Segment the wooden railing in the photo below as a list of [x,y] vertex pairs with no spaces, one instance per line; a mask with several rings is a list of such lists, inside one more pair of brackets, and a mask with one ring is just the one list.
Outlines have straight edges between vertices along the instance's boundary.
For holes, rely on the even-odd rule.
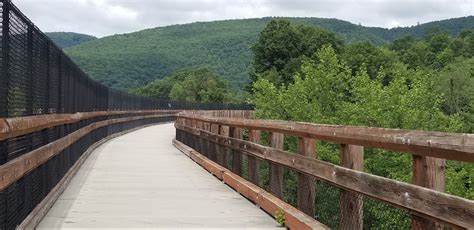
[[[218,117],[213,117],[211,113],[205,115],[181,113],[177,117],[175,126],[177,131],[176,139],[219,164],[227,167],[228,157],[232,158],[231,171],[242,176],[242,156],[247,155],[248,180],[257,185],[259,184],[259,161],[269,162],[269,191],[277,197],[282,198],[282,190],[283,182],[282,167],[298,172],[297,208],[313,218],[315,209],[315,180],[320,180],[342,189],[340,196],[339,229],[363,229],[363,197],[366,196],[405,210],[412,214],[412,229],[428,229],[448,227],[474,229],[474,201],[444,193],[445,181],[445,160],[452,160],[474,163],[474,134],[459,134],[348,126],[323,125],[294,122]],[[413,154],[413,185],[363,172],[364,147],[376,148],[400,152],[400,154]],[[316,159],[316,139],[340,144],[340,166]],[[292,154],[283,150],[284,136],[298,137],[298,154]],[[269,132],[269,146],[265,146],[260,142],[262,132]],[[244,132],[248,134],[245,141],[243,137]],[[226,154],[230,151],[231,155]]]

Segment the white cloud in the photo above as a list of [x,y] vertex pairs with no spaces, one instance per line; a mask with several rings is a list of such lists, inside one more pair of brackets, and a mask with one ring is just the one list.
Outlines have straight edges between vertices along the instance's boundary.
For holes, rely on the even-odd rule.
[[473,15],[474,0],[13,0],[16,5],[36,24],[44,31],[71,31],[101,36],[130,32],[152,27],[201,21],[272,16],[291,16],[336,18],[367,26],[393,27],[398,26],[408,26],[431,21],[464,16]]

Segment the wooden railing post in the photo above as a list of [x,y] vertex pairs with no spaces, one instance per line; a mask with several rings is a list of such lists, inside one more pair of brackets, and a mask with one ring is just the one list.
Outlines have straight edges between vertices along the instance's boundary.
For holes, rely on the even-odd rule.
[[[363,196],[349,191],[342,190],[340,196],[340,222],[339,229],[363,229]],[[363,160],[364,150],[363,146],[350,145],[346,144],[341,144],[341,166],[355,170],[363,171]]]
[[[217,162],[217,157],[220,153],[220,147],[217,143],[211,142],[210,157],[208,158],[215,162]],[[214,134],[219,134],[219,129],[220,129],[218,124],[213,124],[213,122],[210,126],[210,132]]]
[[[315,210],[315,181],[314,177],[312,177],[303,173],[298,173],[298,184],[297,201],[297,205],[298,209],[310,216],[314,218]],[[305,156],[316,158],[315,145],[315,140],[306,138],[299,137],[298,142],[298,154]]]
[[[445,169],[446,161],[443,159],[423,156],[413,155],[413,172],[412,183],[420,186],[432,189],[439,191],[444,192],[445,188]],[[443,226],[439,224],[421,217],[412,214],[412,229],[443,229]]]
[[[203,147],[204,143],[204,140],[202,138],[198,137],[196,137],[197,141],[197,146],[196,150],[201,153],[203,153],[204,145]],[[196,120],[196,129],[203,129],[203,122],[198,120]]]
[[[259,174],[260,165],[260,161],[255,157],[251,155],[248,155],[248,172],[249,180],[253,183],[257,185],[259,185],[260,173]],[[261,134],[260,130],[249,130],[249,141],[252,142],[256,143],[260,143]]]
[[[203,152],[204,156],[205,156],[210,159],[211,154],[210,153],[212,144],[211,142],[207,140],[203,140],[204,142],[204,148]],[[204,122],[203,126],[203,130],[207,131],[211,131],[210,130],[211,123],[207,122]]]
[[[223,147],[221,147],[220,151],[221,151],[218,155],[218,159],[217,161],[218,163],[226,168],[227,168],[228,156],[229,148]],[[220,135],[225,137],[229,137],[229,126],[220,125]]]
[[[283,194],[282,190],[283,186],[283,171],[282,167],[277,164],[269,162],[269,182],[270,192],[277,197],[281,199],[283,198]],[[284,146],[284,134],[282,133],[276,133],[272,132],[271,134],[270,132],[270,147],[278,149],[283,150]]]
[[[242,175],[242,153],[238,151],[233,150],[232,153],[232,171],[236,174],[240,176]],[[230,129],[230,133],[231,137],[239,139],[243,139],[243,129],[241,128],[231,127]]]

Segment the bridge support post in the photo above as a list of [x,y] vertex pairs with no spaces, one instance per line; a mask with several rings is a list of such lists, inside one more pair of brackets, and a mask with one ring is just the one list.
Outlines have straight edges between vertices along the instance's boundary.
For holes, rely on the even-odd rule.
[[[240,176],[242,176],[242,153],[238,151],[234,150],[232,152],[232,172]],[[230,133],[231,137],[238,139],[243,139],[243,129],[241,128],[231,127],[230,129]]]
[[[218,163],[222,166],[226,168],[228,168],[228,156],[229,148],[225,147],[221,147],[220,150],[220,152],[218,154]],[[225,137],[229,137],[229,126],[220,125],[220,135]]]
[[[218,156],[221,153],[219,144],[211,142],[210,157],[211,160],[215,162],[217,162]],[[220,128],[218,124],[211,124],[210,127],[210,132],[214,134],[219,134],[219,130]]]
[[[201,138],[196,137],[197,141],[197,144],[196,142],[198,152],[203,153],[204,147],[204,140]],[[196,128],[202,130],[203,128],[203,122],[198,120],[196,122]]]
[[[259,172],[260,166],[260,162],[256,157],[249,155],[248,156],[248,172],[249,180],[256,185],[259,185],[260,174]],[[249,130],[249,141],[256,143],[260,143],[261,134],[260,130]]]
[[[444,192],[445,188],[445,172],[446,160],[432,157],[413,155],[413,172],[412,183],[420,186],[432,189],[439,191]],[[426,229],[430,230],[435,229],[443,229],[443,226],[430,220],[414,215],[412,215],[412,229],[416,230],[420,229]]]
[[[340,222],[339,229],[363,229],[363,196],[349,191],[342,190],[340,194]],[[363,146],[350,145],[346,144],[341,144],[341,166],[351,169],[359,171],[363,171],[363,160],[364,150]]]
[[[283,171],[282,167],[277,164],[269,162],[269,182],[270,192],[277,197],[281,199],[283,198],[283,194],[282,190],[283,184]],[[278,149],[283,150],[284,146],[284,134],[282,133],[276,133],[272,132],[271,134],[270,132],[270,147]]]
[[[298,183],[297,202],[297,206],[299,210],[312,217],[314,217],[315,211],[315,178],[310,176],[303,173],[298,173]],[[305,156],[312,157],[316,157],[315,146],[315,140],[313,139],[299,137],[298,142],[298,154]]]
[[[203,140],[204,142],[204,149],[202,153],[208,158],[210,159],[211,153],[210,155],[211,147],[211,142],[207,140]],[[203,130],[208,131],[210,131],[210,123],[206,122],[204,122],[203,125]]]

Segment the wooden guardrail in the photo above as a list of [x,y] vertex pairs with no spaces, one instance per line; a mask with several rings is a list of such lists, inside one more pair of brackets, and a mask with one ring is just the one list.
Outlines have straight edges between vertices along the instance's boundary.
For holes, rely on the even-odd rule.
[[[168,113],[163,114],[159,114],[139,115],[130,117],[110,119],[93,123],[77,130],[66,136],[43,146],[33,150],[30,152],[8,162],[0,166],[0,187],[0,191],[5,189],[10,185],[19,180],[25,175],[43,164],[50,159],[57,155],[72,144],[92,131],[96,129],[114,124],[134,121],[153,118],[160,118],[174,116],[174,114]],[[55,123],[53,120],[50,124]]]
[[82,112],[70,114],[51,114],[31,116],[7,118],[0,118],[0,140],[12,138],[34,132],[40,130],[61,125],[69,124],[92,118],[107,116],[124,115],[132,116],[147,115],[165,115],[172,116],[184,110],[139,110],[137,111],[106,111],[86,112]]
[[[427,229],[440,228],[444,225],[453,227],[470,229],[474,228],[474,201],[444,193],[445,180],[444,176],[445,160],[454,160],[474,163],[474,134],[455,134],[435,132],[410,131],[406,130],[347,126],[323,125],[295,122],[216,117],[193,114],[180,113],[175,124],[177,131],[177,140],[195,149],[217,163],[225,165],[228,149],[232,150],[232,171],[242,176],[242,154],[248,155],[248,179],[258,185],[259,169],[257,160],[269,162],[269,189],[272,194],[281,198],[283,181],[282,166],[298,172],[297,208],[313,217],[315,207],[314,200],[315,196],[314,185],[316,178],[342,189],[340,196],[340,218],[339,229],[362,229],[363,219],[363,195],[412,212],[412,229]],[[363,164],[364,146],[413,154],[413,184],[405,183],[363,172]],[[341,163],[338,165],[315,159],[315,140],[322,140],[339,144],[340,148]],[[283,150],[284,135],[298,137],[298,154],[292,154]],[[261,131],[269,132],[269,146],[260,145]],[[244,140],[242,135],[244,128],[248,133],[248,139]]]

